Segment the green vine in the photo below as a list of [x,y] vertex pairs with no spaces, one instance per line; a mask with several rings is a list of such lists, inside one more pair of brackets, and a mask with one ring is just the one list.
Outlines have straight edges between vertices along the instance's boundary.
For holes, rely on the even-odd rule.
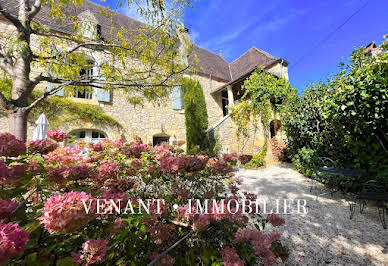
[[[41,113],[45,113],[50,123],[50,128],[58,128],[62,125],[77,120],[81,120],[99,125],[116,126],[120,128],[122,127],[119,122],[104,112],[102,108],[96,105],[76,102],[73,101],[69,98],[55,96],[45,100],[31,110],[31,112],[28,117],[28,121],[32,123],[35,122]],[[12,81],[9,78],[5,77],[0,80],[0,90],[8,100],[11,96]],[[31,101],[32,101],[42,95],[42,92],[38,91],[33,93]],[[0,108],[0,115],[4,116],[6,114],[4,109]]]

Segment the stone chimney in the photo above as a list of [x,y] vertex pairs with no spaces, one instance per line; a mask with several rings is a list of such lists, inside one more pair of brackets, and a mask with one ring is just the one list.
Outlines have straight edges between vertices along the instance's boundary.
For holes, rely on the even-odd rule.
[[184,28],[179,29],[178,35],[179,39],[179,52],[182,57],[183,62],[187,65],[188,63],[188,57],[189,49],[191,45],[190,37],[189,33],[189,29],[188,29],[184,27]]

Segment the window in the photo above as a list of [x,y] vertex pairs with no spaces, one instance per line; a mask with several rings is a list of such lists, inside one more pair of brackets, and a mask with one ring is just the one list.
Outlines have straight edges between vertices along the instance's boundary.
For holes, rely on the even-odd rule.
[[153,146],[156,146],[162,143],[163,142],[169,143],[169,138],[171,137],[167,136],[154,136],[153,139]]
[[81,31],[85,38],[86,37],[92,39],[95,37],[96,31],[96,27],[93,23],[88,21],[84,21],[83,23],[82,21],[82,26]]
[[184,109],[184,94],[183,90],[179,87],[174,87],[172,91],[172,108],[175,110],[180,110]]
[[[92,99],[93,97],[93,89],[89,87],[86,87],[82,88],[75,88],[75,90],[74,97],[77,98],[88,99]],[[80,76],[83,77],[87,78],[91,78],[94,76],[93,69],[94,63],[90,61],[91,62],[88,62],[89,65],[84,68],[83,67],[80,71]]]
[[222,105],[223,115],[225,116],[229,113],[228,106],[229,105],[228,94],[226,90],[225,90],[223,91],[222,91],[221,95]]
[[105,134],[97,130],[92,130],[88,129],[90,130],[79,130],[72,133],[70,134],[75,135],[76,139],[80,140],[84,140],[85,142],[92,143],[97,143],[106,138],[107,138]]

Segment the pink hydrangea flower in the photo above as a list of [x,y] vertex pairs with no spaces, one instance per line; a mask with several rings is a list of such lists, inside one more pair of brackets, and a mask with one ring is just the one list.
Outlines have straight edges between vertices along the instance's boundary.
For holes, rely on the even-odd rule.
[[164,157],[161,161],[160,166],[161,171],[166,174],[176,174],[182,169],[185,167],[185,163],[183,158],[181,157],[176,157],[170,156],[165,158]]
[[0,135],[0,156],[11,157],[16,157],[26,152],[26,147],[24,142],[20,140],[16,139],[17,138],[13,135],[9,133],[3,133],[1,134]]
[[226,247],[220,251],[221,255],[222,255],[222,259],[225,266],[241,266],[245,265],[245,262],[242,260],[240,258],[235,249],[236,248],[230,247]]
[[82,165],[77,165],[65,166],[57,168],[51,168],[48,173],[47,175],[47,179],[54,182],[59,183],[63,183],[67,181],[87,179],[87,178],[91,177],[91,173],[87,165],[85,164],[80,164]]
[[267,221],[272,224],[270,225],[277,227],[275,226],[280,226],[284,224],[285,224],[285,220],[276,214],[272,213],[273,214],[268,214],[267,217]]
[[123,139],[117,139],[119,140],[114,140],[112,143],[114,147],[118,148],[123,146],[124,145],[126,141]]
[[199,233],[205,231],[208,227],[210,223],[210,218],[212,217],[208,214],[196,214],[194,217],[193,223],[192,227],[195,232]]
[[210,166],[217,174],[221,175],[225,175],[231,172],[232,172],[233,169],[229,166],[228,165],[226,162],[222,161],[215,161],[217,162],[212,162],[211,161]]
[[102,180],[105,180],[111,178],[117,178],[121,168],[119,164],[115,162],[113,163],[106,163],[99,166],[97,170],[98,170],[98,178]]
[[123,229],[128,226],[128,222],[125,220],[121,218],[116,218],[112,227],[110,231],[111,236],[112,235]]
[[256,229],[244,228],[239,228],[235,235],[237,241],[240,242],[248,242],[253,240],[254,241],[259,241],[263,239],[263,235],[260,231]]
[[235,163],[237,161],[238,157],[237,153],[232,153],[228,154],[224,154],[222,158],[222,160],[226,162],[227,163]]
[[91,208],[87,214],[82,201],[83,199],[88,207],[90,200],[95,200],[92,196],[87,194],[84,192],[69,192],[71,193],[57,194],[50,197],[46,202],[43,209],[44,216],[38,218],[44,226],[46,230],[51,233],[68,232],[74,232],[80,229],[85,226],[88,222],[95,218],[95,212],[93,209],[94,206],[91,203]]
[[50,153],[46,156],[45,161],[51,163],[55,163],[63,165],[67,165],[71,164],[78,163],[83,160],[82,156],[78,155],[84,148],[80,146],[77,145],[72,147],[70,146],[66,146],[62,148],[59,148],[54,151]]
[[9,199],[6,200],[0,200],[0,219],[3,219],[10,218],[13,213],[17,207],[18,205],[19,204]]
[[85,242],[82,246],[83,250],[82,250],[81,254],[77,254],[73,253],[72,256],[74,260],[77,264],[81,264],[83,263],[87,266],[104,260],[108,247],[109,241],[107,240],[102,239],[98,238],[100,239],[90,239]]
[[129,157],[140,158],[141,158],[142,153],[147,151],[149,147],[147,144],[141,144],[134,142],[133,142],[129,144],[129,147],[123,149],[123,154],[124,154]]
[[5,164],[3,160],[0,160],[0,180],[3,179],[4,179],[8,178],[9,174],[9,170],[7,165]]
[[190,208],[189,204],[184,205],[186,206],[180,207],[179,207],[177,211],[178,217],[181,220],[185,222],[187,222],[191,221],[196,213],[196,208],[193,206]]
[[58,148],[58,144],[48,139],[44,139],[46,140],[40,140],[28,141],[27,143],[27,147],[30,152],[43,154],[47,154],[54,151],[54,150]]
[[20,228],[18,224],[12,223],[4,224],[0,222],[0,265],[3,265],[6,261],[12,257],[17,253],[23,251],[25,244],[29,237],[29,233]]
[[199,156],[185,156],[184,159],[184,167],[185,171],[190,172],[194,172],[203,170],[206,166],[208,159],[206,156],[201,155]]
[[170,151],[169,149],[164,146],[166,145],[162,145],[158,146],[154,146],[152,151],[153,151],[155,159],[159,160],[166,157],[170,156]]
[[151,238],[154,242],[155,244],[160,245],[164,244],[169,240],[174,238],[175,229],[175,225],[171,224],[155,223],[146,230],[149,232]]
[[17,183],[25,174],[28,167],[28,165],[17,163],[13,164],[10,168],[1,160],[0,161],[0,184],[6,184]]
[[56,130],[49,130],[46,134],[49,138],[54,140],[58,142],[62,142],[68,138],[68,134],[62,130],[58,129]]

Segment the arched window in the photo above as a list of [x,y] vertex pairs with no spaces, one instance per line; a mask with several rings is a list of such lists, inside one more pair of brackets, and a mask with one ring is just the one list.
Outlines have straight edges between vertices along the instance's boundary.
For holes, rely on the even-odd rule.
[[104,133],[100,131],[93,129],[80,129],[82,130],[77,130],[72,132],[71,135],[74,135],[77,140],[84,140],[85,142],[92,143],[97,143],[106,138],[107,138],[107,135]]

